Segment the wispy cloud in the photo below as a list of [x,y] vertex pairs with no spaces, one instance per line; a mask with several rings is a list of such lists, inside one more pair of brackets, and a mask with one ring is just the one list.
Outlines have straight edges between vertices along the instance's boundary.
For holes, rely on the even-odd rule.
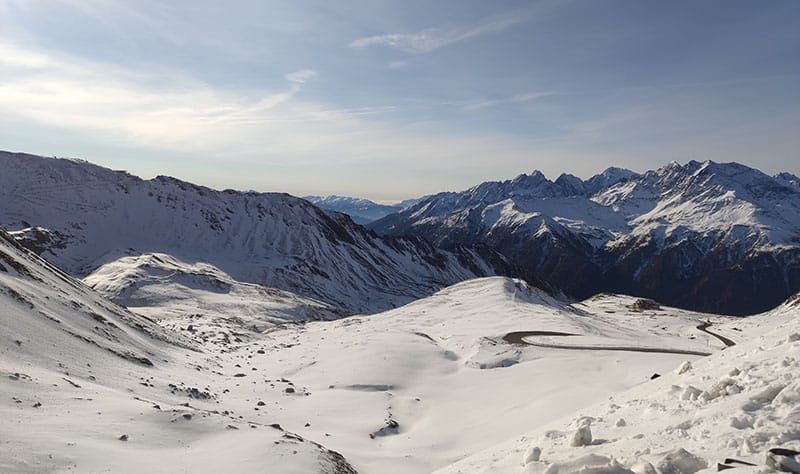
[[304,82],[318,74],[310,68],[285,75],[288,83],[284,89],[250,94],[216,89],[175,71],[131,70],[105,63],[28,49],[12,44],[0,42],[0,70],[5,76],[0,85],[0,108],[4,113],[24,117],[44,124],[87,132],[103,130],[112,132],[123,140],[165,147],[204,147],[215,143],[222,146],[231,141],[224,135],[235,136],[241,132],[236,127],[269,123],[288,118],[308,117],[313,120],[319,119],[309,109],[291,105]]
[[513,16],[495,17],[487,18],[476,24],[449,28],[431,28],[411,33],[396,33],[371,36],[357,39],[350,43],[351,48],[361,49],[373,46],[382,46],[397,49],[405,52],[418,54],[427,53],[449,45],[487,34],[499,32],[528,20],[528,15],[518,14]]
[[461,102],[455,105],[460,105],[463,110],[479,110],[506,104],[520,104],[533,101],[545,97],[551,96],[555,94],[554,92],[535,92],[533,93],[518,94],[510,97],[506,97],[497,99],[492,99],[476,100]]
[[[388,115],[402,113],[395,105],[352,107],[339,107],[303,99],[300,79],[307,80],[314,76],[298,71],[286,75],[287,84],[283,90],[254,93],[215,88],[174,71],[132,70],[106,63],[31,49],[0,42],[0,70],[4,75],[0,85],[0,115],[19,123],[34,123],[76,132],[115,147],[148,150],[161,154],[170,152],[199,153],[205,156],[237,156],[244,160],[257,160],[260,167],[273,161],[284,171],[296,168],[297,188],[309,185],[302,178],[310,162],[329,173],[363,173],[365,162],[388,167],[392,163],[403,163],[401,168],[415,169],[441,160],[440,167],[453,166],[467,156],[502,155],[519,158],[526,148],[511,137],[486,134],[434,133],[427,126],[384,120]],[[245,181],[253,177],[243,176],[244,181],[225,185],[265,187],[271,183]],[[374,192],[383,192],[386,180],[377,180]],[[276,189],[292,190],[276,178]],[[407,177],[413,183],[417,175]],[[320,175],[323,182],[331,177]]]
[[304,84],[309,80],[313,78],[318,76],[318,72],[314,70],[310,69],[302,69],[285,75],[285,78],[290,82],[298,84]]

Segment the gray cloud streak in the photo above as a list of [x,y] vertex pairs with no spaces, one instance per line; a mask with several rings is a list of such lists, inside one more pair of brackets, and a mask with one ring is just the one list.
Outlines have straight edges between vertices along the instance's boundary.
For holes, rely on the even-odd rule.
[[528,15],[520,15],[497,17],[485,19],[478,24],[447,29],[439,28],[430,28],[412,33],[397,33],[371,36],[358,39],[350,43],[350,48],[361,49],[373,46],[384,46],[400,50],[408,53],[421,54],[428,53],[449,45],[487,34],[499,32],[528,20]]

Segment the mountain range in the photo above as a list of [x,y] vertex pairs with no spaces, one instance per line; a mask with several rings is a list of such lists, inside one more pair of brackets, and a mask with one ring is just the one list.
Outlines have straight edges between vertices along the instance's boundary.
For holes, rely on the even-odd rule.
[[474,277],[508,273],[510,266],[500,255],[484,246],[455,246],[444,252],[420,237],[381,237],[356,224],[344,214],[325,212],[304,200],[287,194],[215,190],[162,176],[147,180],[80,161],[13,153],[0,153],[0,225],[29,247],[74,276],[85,278],[102,266],[129,257],[150,254],[166,254],[185,264],[207,263],[235,280],[276,288],[326,302],[344,313],[374,312],[402,305],[453,283]]
[[[482,183],[462,192],[446,192],[410,201],[407,206],[363,227],[341,212],[321,209],[308,201],[285,194],[215,190],[163,176],[147,180],[80,161],[1,152],[0,225],[22,242],[74,276],[85,278],[107,264],[121,275],[147,275],[154,262],[165,261],[191,277],[253,284],[286,291],[311,301],[297,300],[298,308],[325,308],[319,315],[380,311],[401,305],[454,283],[476,277],[495,275],[515,276],[567,298],[582,299],[601,292],[633,294],[693,310],[739,315],[766,311],[800,290],[800,179],[786,172],[773,176],[737,163],[696,162],[676,163],[642,173],[613,167],[586,180],[565,173],[552,182],[538,171],[505,181]],[[137,291],[137,278],[117,278],[131,288],[105,287],[108,296],[119,300]],[[369,201],[347,198],[320,199],[327,206],[369,206]],[[197,267],[202,264],[214,270],[198,276]],[[316,317],[316,309],[296,313]]]
[[[792,284],[791,252],[796,251],[797,179],[785,174],[773,178],[741,165],[691,162],[640,174],[614,168],[586,181],[568,175],[551,182],[538,173],[499,183],[484,183],[467,192],[436,195],[391,216],[399,226],[409,210],[420,214],[402,233],[414,233],[422,222],[432,224],[427,236],[379,236],[344,215],[287,195],[215,190],[164,177],[145,180],[82,162],[0,153],[0,218],[14,233],[0,232],[0,393],[1,472],[262,472],[265,466],[285,474],[560,472],[633,474],[705,472],[743,466],[792,470],[800,450],[800,382],[792,374],[800,370],[800,292],[766,313],[743,318],[678,309],[634,296],[602,293],[580,301],[567,301],[573,291],[502,276],[473,277],[526,271],[500,242],[544,243],[548,260],[571,245],[602,249],[654,239],[648,252],[631,250],[629,258],[676,252],[682,238],[700,246],[703,235],[733,259],[738,245],[750,249],[746,258],[784,258],[786,282]],[[470,244],[470,219],[494,222],[493,230]],[[670,258],[663,258],[659,268],[646,258],[643,280],[660,278]],[[766,268],[749,276],[762,285],[778,285]],[[582,276],[578,252],[572,258],[574,280]],[[683,269],[691,270],[695,254],[687,254]],[[610,270],[595,262],[603,279]]]
[[333,195],[325,196],[303,196],[302,198],[324,210],[337,212],[349,215],[358,224],[365,225],[388,215],[399,211],[419,201],[421,199],[413,199],[405,200],[396,204],[390,205],[376,203],[367,199]]
[[368,225],[381,235],[423,235],[441,248],[481,243],[495,249],[522,268],[525,275],[538,277],[574,298],[584,298],[600,292],[614,292],[644,296],[675,306],[717,313],[750,314],[770,309],[800,289],[800,179],[786,172],[773,177],[741,164],[691,161],[683,165],[675,162],[641,174],[613,167],[585,181],[565,173],[552,182],[538,171],[501,182],[485,182],[462,192],[439,193]]

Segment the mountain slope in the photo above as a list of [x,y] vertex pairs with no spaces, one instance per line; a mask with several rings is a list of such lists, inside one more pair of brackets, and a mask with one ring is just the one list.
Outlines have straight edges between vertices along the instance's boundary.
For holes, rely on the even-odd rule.
[[484,242],[523,267],[526,277],[537,276],[579,299],[603,291],[637,294],[677,306],[733,314],[751,314],[771,308],[800,288],[800,189],[784,174],[775,179],[744,165],[691,162],[683,166],[676,163],[643,174],[612,168],[586,181],[565,174],[551,182],[538,172],[502,182],[486,182],[461,193],[441,193],[373,223],[368,227],[386,235],[425,235],[444,248]]
[[[2,331],[4,341],[13,341],[17,346],[4,347],[2,352],[4,364],[11,360],[23,360],[30,357],[46,360],[46,365],[52,369],[67,362],[78,366],[78,360],[109,358],[117,358],[148,367],[156,365],[166,357],[164,345],[192,346],[189,342],[166,331],[151,320],[133,313],[106,300],[79,281],[70,277],[20,246],[12,236],[0,229],[0,296],[3,302]],[[42,339],[52,347],[43,353],[39,353]]]
[[[792,370],[796,369],[797,297],[774,314],[749,318],[720,317],[653,305],[630,297],[604,294],[571,306],[519,280],[497,277],[468,280],[402,307],[379,314],[284,325],[221,341],[205,337],[209,329],[227,330],[228,318],[255,318],[232,300],[263,288],[241,288],[216,268],[157,255],[128,258],[103,266],[105,288],[137,303],[149,303],[155,315],[161,302],[154,298],[153,287],[173,289],[166,296],[204,292],[200,306],[216,297],[231,298],[190,320],[161,319],[182,336],[107,302],[94,291],[21,248],[10,236],[0,233],[0,306],[0,392],[8,394],[0,399],[0,472],[220,472],[262,472],[265,465],[280,473],[426,473],[463,460],[453,471],[515,472],[525,450],[533,444],[542,448],[544,460],[557,463],[573,458],[575,449],[584,449],[628,463],[635,448],[644,459],[659,461],[664,440],[673,441],[708,460],[737,448],[749,459],[763,458],[763,448],[783,434],[786,447],[792,447],[796,413],[785,409],[797,400]],[[730,361],[742,371],[735,381],[743,396],[711,402],[701,418],[694,415],[695,408],[705,410],[699,399],[680,399],[690,384],[708,392]],[[586,413],[598,438],[610,433],[605,443],[564,451],[559,443],[573,430],[565,425]],[[786,384],[773,402],[741,415],[735,410],[772,383]],[[314,304],[300,299],[286,301],[287,294],[258,293],[288,311],[283,320]],[[677,379],[669,375],[687,361],[697,368],[712,366],[716,372],[690,370]],[[616,415],[624,411],[631,428],[616,427]],[[743,429],[734,428],[726,413],[735,413]],[[715,333],[738,344],[728,349]],[[552,427],[551,431],[525,434],[535,427]],[[722,448],[712,442],[720,435],[728,443]],[[664,382],[649,380],[654,371],[663,375]],[[487,448],[492,456],[468,457]],[[514,445],[491,448],[512,437]],[[746,428],[747,415],[753,415],[754,429]],[[786,342],[783,351],[776,353],[772,347]],[[636,437],[646,427],[653,436]]]
[[[491,277],[462,282],[400,308],[373,315],[351,317],[335,321],[307,323],[300,331],[291,327],[269,333],[269,340],[249,342],[238,351],[243,357],[242,367],[284,378],[311,395],[297,397],[272,414],[282,425],[310,438],[325,439],[325,444],[346,456],[359,470],[368,473],[427,473],[543,423],[548,422],[621,391],[648,381],[653,372],[665,373],[685,361],[699,358],[693,354],[600,350],[569,350],[508,343],[503,336],[516,331],[547,331],[576,334],[554,340],[574,345],[593,344],[713,352],[725,346],[695,327],[708,317],[715,322],[726,319],[667,308],[637,312],[628,308],[635,298],[612,297],[584,306],[566,304],[519,280]],[[273,397],[259,393],[264,399],[269,408]]]
[[[668,472],[716,472],[731,468],[745,472],[793,471],[789,469],[771,469],[766,465],[770,449],[777,448],[800,451],[800,382],[795,375],[800,369],[800,319],[798,315],[798,296],[772,311],[747,318],[714,322],[712,330],[736,338],[736,345],[661,373],[661,377],[593,404],[545,425],[531,423],[531,430],[525,433],[509,433],[507,441],[475,454],[436,472],[442,474],[577,472],[599,472],[617,474]],[[591,434],[586,443],[575,443],[577,433],[582,430]]]
[[165,254],[146,254],[134,257],[127,257],[105,264],[84,279],[85,283],[113,301],[157,321],[161,326],[188,332],[208,343],[224,345],[234,340],[251,339],[282,324],[337,319],[345,315],[331,306],[284,291],[250,283],[238,282],[220,270],[206,263],[186,263]]
[[[0,393],[5,394],[0,400],[0,471],[20,473],[63,472],[218,472],[227,468],[239,472],[257,472],[267,465],[278,465],[284,473],[355,474],[355,470],[339,454],[281,428],[264,423],[254,424],[218,408],[216,397],[201,380],[209,362],[200,345],[112,303],[22,247],[10,235],[0,230]],[[225,378],[211,373],[224,383]]]
[[0,199],[0,224],[13,231],[20,240],[72,274],[84,277],[103,264],[125,257],[151,253],[165,253],[187,262],[207,262],[239,281],[256,283],[319,299],[350,312],[372,312],[397,306],[461,280],[505,271],[507,264],[495,253],[485,248],[455,248],[440,252],[423,239],[379,237],[357,225],[342,214],[329,214],[303,200],[284,194],[218,191],[165,177],[146,180],[79,161],[53,159],[21,154],[0,153]]

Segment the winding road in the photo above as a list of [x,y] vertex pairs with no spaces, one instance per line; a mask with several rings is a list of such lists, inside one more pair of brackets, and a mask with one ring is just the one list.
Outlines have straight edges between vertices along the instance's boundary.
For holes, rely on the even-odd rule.
[[728,338],[712,332],[706,329],[712,325],[712,323],[707,321],[701,324],[696,327],[697,329],[710,335],[716,338],[722,342],[727,347],[735,346],[736,344],[735,342]]
[[[501,339],[510,344],[524,344],[538,347],[575,350],[595,350],[618,351],[650,353],[677,354],[703,356],[712,355],[708,352],[679,349],[673,349],[627,346],[583,345],[558,344],[537,342],[533,342],[527,338],[534,336],[553,336],[562,337],[579,336],[576,334],[552,331],[518,331],[508,333]],[[704,322],[695,328],[718,339],[727,347],[735,346],[735,342],[725,337],[707,330],[713,324],[709,322]]]

